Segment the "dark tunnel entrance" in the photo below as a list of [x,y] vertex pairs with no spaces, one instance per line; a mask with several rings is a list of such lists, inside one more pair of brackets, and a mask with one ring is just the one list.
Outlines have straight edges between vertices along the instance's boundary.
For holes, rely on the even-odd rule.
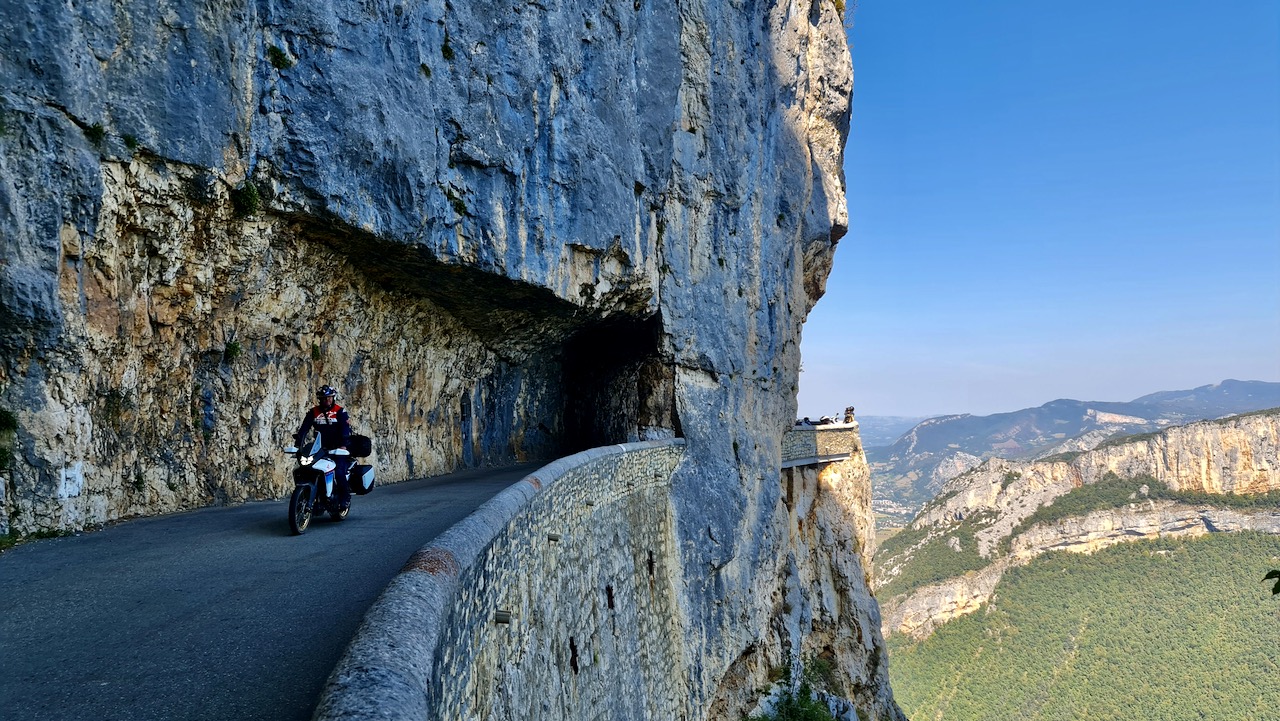
[[646,319],[631,318],[607,321],[580,330],[565,342],[562,357],[564,400],[564,449],[570,453],[604,445],[677,436],[681,435],[674,399],[674,378],[671,364],[663,362],[660,351],[661,321],[656,315]]
[[[466,265],[443,263],[423,246],[391,242],[343,225],[300,219],[295,234],[321,242],[347,257],[367,280],[388,293],[404,294],[407,306],[417,297],[426,301],[417,314],[449,317],[452,331],[430,339],[440,356],[459,359],[444,370],[421,367],[417,373],[435,382],[406,383],[393,417],[382,434],[403,439],[402,447],[410,473],[439,471],[418,461],[422,456],[452,458],[458,467],[487,467],[559,457],[597,446],[681,436],[676,410],[673,366],[661,351],[662,323],[659,314],[642,317],[624,311],[606,319],[555,295],[549,289]],[[636,296],[633,307],[644,307],[646,298]]]

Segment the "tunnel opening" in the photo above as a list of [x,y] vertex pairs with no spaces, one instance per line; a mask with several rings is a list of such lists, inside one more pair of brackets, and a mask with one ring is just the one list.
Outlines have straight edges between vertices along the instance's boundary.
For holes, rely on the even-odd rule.
[[422,300],[462,326],[467,337],[436,337],[428,341],[450,356],[452,343],[485,347],[490,360],[456,364],[422,373],[437,378],[434,388],[457,387],[450,398],[441,392],[421,422],[442,425],[434,432],[421,434],[439,444],[449,427],[454,467],[488,467],[551,459],[602,445],[680,436],[674,398],[674,370],[661,354],[662,324],[659,314],[641,315],[650,298],[642,288],[605,316],[559,297],[549,289],[503,276],[480,267],[443,262],[424,246],[390,241],[347,225],[310,218],[294,218],[296,234],[338,251],[368,280],[388,292]]
[[663,360],[660,348],[662,327],[660,316],[614,319],[586,327],[571,336],[564,345],[562,356],[565,401],[563,442],[567,453],[604,445],[680,436],[674,400],[674,374],[671,364]]
[[324,332],[305,371],[327,379],[337,371],[349,381],[340,389],[386,454],[410,460],[396,463],[408,476],[444,474],[461,468],[497,467],[564,456],[562,348],[567,338],[595,319],[594,313],[556,295],[551,289],[505,276],[479,263],[459,264],[442,261],[426,245],[390,240],[334,220],[291,216],[289,236],[318,251],[304,254],[307,262],[331,272],[347,267],[330,292],[348,300],[339,326],[331,317],[316,319],[317,325],[341,327],[345,332]]

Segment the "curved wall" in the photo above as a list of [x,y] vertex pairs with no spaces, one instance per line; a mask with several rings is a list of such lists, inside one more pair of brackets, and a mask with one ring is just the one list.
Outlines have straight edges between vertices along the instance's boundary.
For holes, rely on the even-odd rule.
[[684,454],[682,438],[597,448],[558,460],[512,486],[413,556],[369,613],[351,646],[330,679],[315,716],[321,720],[360,719],[595,718],[602,707],[616,720],[698,717],[689,707],[687,668],[675,582],[680,576],[673,529],[670,484],[672,473]]
[[[715,668],[711,639],[701,631],[684,579],[693,576],[717,583],[717,569],[684,565],[677,530],[683,510],[675,487],[689,462],[684,438],[600,447],[553,462],[515,484],[413,556],[370,612],[327,685],[315,717],[320,721],[371,719],[736,719],[765,709],[778,685],[779,668],[796,678],[816,658],[832,671],[817,690],[841,719],[902,719],[885,682],[879,611],[871,594],[866,562],[872,537],[869,472],[854,425],[782,441],[792,451],[813,445],[844,460],[799,462],[773,477],[780,493],[771,514],[785,543],[759,601],[772,607],[771,621],[750,630],[750,646],[724,670]],[[696,691],[710,669],[719,679],[704,702]]]

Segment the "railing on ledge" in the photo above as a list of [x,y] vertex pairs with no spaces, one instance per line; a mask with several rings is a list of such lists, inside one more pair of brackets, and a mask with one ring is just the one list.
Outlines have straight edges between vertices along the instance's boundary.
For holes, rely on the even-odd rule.
[[830,424],[815,426],[796,426],[784,433],[782,448],[782,468],[828,463],[846,460],[861,450],[858,422]]

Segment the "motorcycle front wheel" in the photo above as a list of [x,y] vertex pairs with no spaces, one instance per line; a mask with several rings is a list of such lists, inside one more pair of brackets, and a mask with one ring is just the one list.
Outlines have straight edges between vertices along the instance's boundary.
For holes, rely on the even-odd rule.
[[298,485],[291,496],[289,507],[289,517],[290,527],[294,536],[304,533],[310,522],[312,514],[312,490],[310,486],[304,485]]

